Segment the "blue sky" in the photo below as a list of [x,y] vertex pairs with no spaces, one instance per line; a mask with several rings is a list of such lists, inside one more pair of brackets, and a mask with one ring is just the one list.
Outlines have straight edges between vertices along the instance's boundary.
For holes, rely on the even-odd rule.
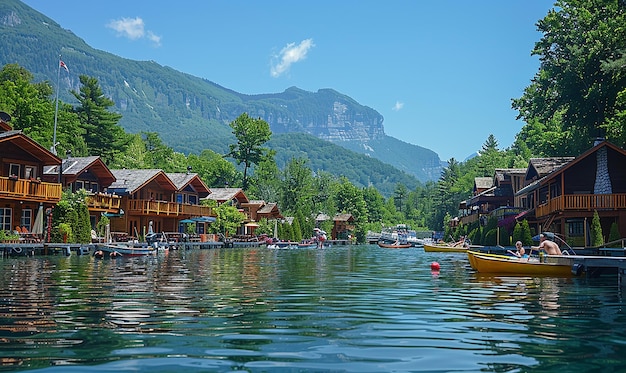
[[[293,86],[309,91],[330,87],[383,114],[385,133],[401,140],[433,150],[445,161],[453,157],[461,161],[480,148],[490,134],[495,135],[501,149],[510,146],[524,123],[516,120],[517,112],[511,109],[511,99],[520,97],[539,68],[538,58],[529,54],[541,35],[534,26],[554,6],[552,0],[438,0],[434,1],[412,0],[311,0],[307,1],[279,0],[256,1],[226,0],[135,1],[131,0],[89,1],[88,7],[83,0],[22,0],[27,4],[70,30],[93,47],[131,60],[152,60],[180,71],[203,78],[244,94],[277,93]],[[72,61],[65,59],[66,63],[71,70]]]

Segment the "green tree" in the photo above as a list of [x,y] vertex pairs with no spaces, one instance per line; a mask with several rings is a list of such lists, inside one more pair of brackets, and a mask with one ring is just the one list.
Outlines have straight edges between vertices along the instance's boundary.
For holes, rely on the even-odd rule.
[[190,154],[187,158],[188,165],[191,166],[193,171],[198,174],[201,179],[210,187],[223,187],[228,186],[235,187],[240,179],[239,174],[234,165],[226,160],[221,156],[213,151],[208,149],[203,151],[200,155]]
[[248,195],[258,199],[270,202],[278,202],[280,194],[279,184],[280,182],[280,171],[277,166],[274,157],[275,151],[270,150],[265,158],[255,167],[253,176],[250,179],[250,183],[248,187]]
[[213,208],[213,211],[216,216],[216,221],[211,224],[212,233],[220,233],[227,237],[236,234],[237,230],[245,220],[246,216],[235,207],[225,203]]
[[[619,229],[617,222],[613,222],[611,225],[610,230],[608,242],[614,242],[619,240],[622,238],[620,234]],[[621,246],[619,242],[612,244],[613,247],[619,247]]]
[[590,231],[591,246],[594,247],[602,246],[604,243],[604,241],[602,229],[599,216],[596,209],[594,213],[591,224]]
[[[543,36],[531,53],[539,56],[541,63],[539,70],[521,98],[513,100],[513,108],[519,111],[518,118],[532,124],[535,119],[540,123],[547,123],[556,118],[562,124],[562,131],[571,143],[570,147],[558,150],[579,154],[589,147],[594,136],[602,135],[607,126],[619,111],[618,96],[626,88],[626,74],[624,74],[624,52],[626,48],[625,7],[622,1],[576,0],[560,0],[555,3],[555,8],[536,24]],[[605,135],[614,136],[610,131]]]
[[233,158],[239,166],[243,163],[244,167],[242,183],[244,191],[248,186],[248,170],[252,165],[259,164],[265,157],[269,149],[262,146],[270,139],[271,133],[269,124],[261,119],[254,119],[249,117],[247,113],[243,113],[237,118],[230,125],[237,140],[237,144],[230,144],[227,156]]
[[86,143],[90,154],[101,156],[104,162],[110,165],[114,165],[116,156],[124,152],[130,143],[131,137],[117,124],[122,117],[119,113],[110,112],[108,109],[114,106],[114,102],[104,95],[96,78],[80,75],[81,86],[79,92],[71,91],[75,98],[79,101],[79,105],[74,109],[79,117]]
[[304,159],[299,159],[293,158],[286,166],[282,172],[281,193],[280,206],[284,211],[294,213],[299,210],[312,212],[312,197],[314,193],[312,188],[313,184],[313,178],[311,170],[306,165],[307,161]]

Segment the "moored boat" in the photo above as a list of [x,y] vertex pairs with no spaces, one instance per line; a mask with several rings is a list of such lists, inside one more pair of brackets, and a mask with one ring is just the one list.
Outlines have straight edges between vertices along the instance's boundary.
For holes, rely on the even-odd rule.
[[126,256],[141,256],[152,255],[156,253],[158,250],[151,246],[141,246],[139,247],[131,245],[116,243],[105,243],[103,244],[99,244],[95,246],[94,256],[101,258],[107,256],[111,257]]
[[481,246],[473,245],[475,246],[469,245],[466,246],[462,245],[458,245],[458,246],[446,244],[423,244],[423,248],[425,252],[467,252],[471,248],[478,248]]
[[472,268],[481,273],[505,274],[512,275],[549,276],[562,277],[569,277],[573,276],[572,270],[570,265],[551,262],[542,262],[534,258],[520,258],[501,255],[481,253],[476,251],[468,250],[467,253],[470,264]]
[[411,243],[403,243],[397,242],[391,243],[387,243],[379,241],[378,244],[379,247],[384,248],[392,248],[396,249],[401,248],[409,248],[413,246]]

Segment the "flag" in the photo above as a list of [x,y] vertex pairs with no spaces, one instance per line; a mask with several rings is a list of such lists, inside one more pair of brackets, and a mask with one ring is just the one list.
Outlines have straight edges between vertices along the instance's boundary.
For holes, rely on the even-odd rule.
[[66,65],[61,59],[60,62],[60,67],[63,68],[69,73],[69,70]]

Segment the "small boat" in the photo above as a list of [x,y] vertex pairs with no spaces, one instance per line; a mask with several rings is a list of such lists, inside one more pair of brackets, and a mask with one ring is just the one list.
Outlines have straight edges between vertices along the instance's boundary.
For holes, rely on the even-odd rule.
[[392,248],[396,249],[401,248],[409,248],[413,246],[411,243],[401,243],[397,241],[393,243],[387,243],[380,241],[379,240],[378,245],[379,247],[384,248]]
[[425,252],[467,252],[471,247],[477,248],[481,246],[473,246],[469,245],[469,246],[458,245],[458,246],[447,244],[426,244],[422,245]]
[[471,267],[478,272],[483,273],[518,275],[546,276],[565,277],[569,277],[573,276],[571,265],[551,262],[542,262],[535,258],[520,258],[502,255],[481,253],[476,251],[468,250],[467,253]]
[[102,258],[106,256],[112,257],[127,256],[140,256],[153,255],[158,251],[152,246],[141,246],[137,247],[132,245],[109,243],[95,245],[94,256],[98,258]]

